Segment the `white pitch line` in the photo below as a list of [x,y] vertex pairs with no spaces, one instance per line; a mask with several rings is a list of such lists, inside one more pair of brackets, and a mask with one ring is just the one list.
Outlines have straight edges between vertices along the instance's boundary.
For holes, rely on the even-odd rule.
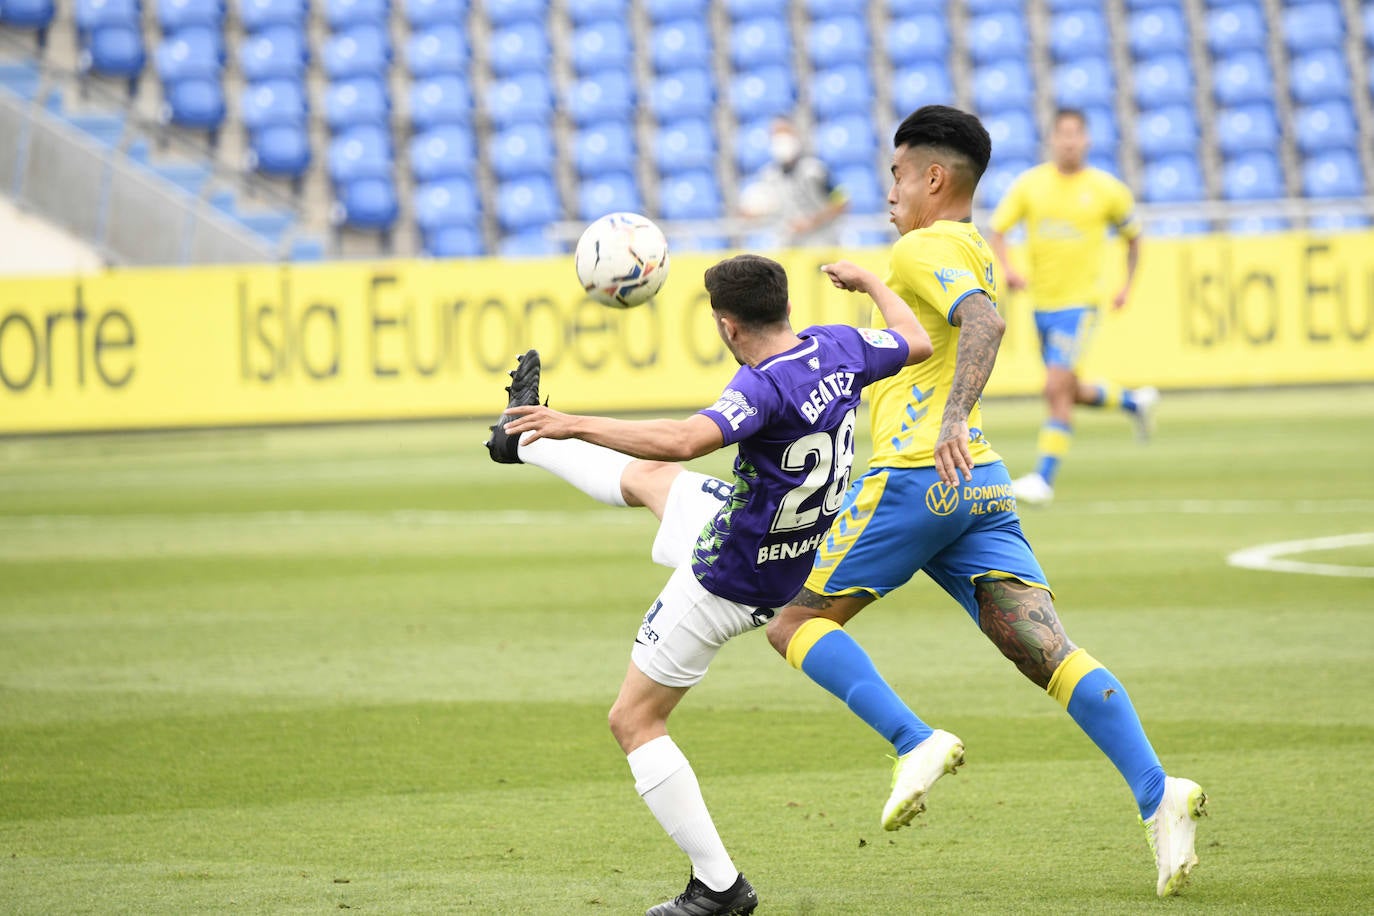
[[508,510],[490,511],[398,510],[383,512],[324,511],[290,511],[239,513],[145,514],[117,515],[43,515],[0,517],[0,530],[20,531],[192,525],[286,527],[356,527],[386,524],[416,527],[460,527],[501,525],[518,526],[540,524],[624,524],[638,521],[640,514],[613,510],[590,510],[585,512]]
[[1228,564],[1235,567],[1275,572],[1295,573],[1339,577],[1359,577],[1374,578],[1374,567],[1361,567],[1332,564],[1311,563],[1280,558],[1289,554],[1311,552],[1357,546],[1374,545],[1374,531],[1337,536],[1264,544],[1233,552],[1227,558]]

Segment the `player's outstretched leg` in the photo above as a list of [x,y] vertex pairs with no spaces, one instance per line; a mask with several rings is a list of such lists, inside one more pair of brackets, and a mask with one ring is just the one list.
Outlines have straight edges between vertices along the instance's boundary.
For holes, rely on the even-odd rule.
[[1130,417],[1135,426],[1138,440],[1144,442],[1152,438],[1155,422],[1155,414],[1160,397],[1158,389],[1148,386],[1128,390],[1118,384],[1106,381],[1100,381],[1095,383],[1080,383],[1078,388],[1077,403],[1085,406],[1109,409],[1120,409]]
[[[517,366],[509,372],[512,382],[505,389],[508,395],[506,411],[513,407],[539,404],[539,388],[541,365],[537,350],[531,349],[517,357]],[[494,462],[507,464],[523,463],[518,451],[518,437],[505,433],[504,426],[511,418],[504,410],[494,425],[490,427],[491,435],[484,444]]]
[[1142,821],[1150,848],[1154,854],[1158,871],[1157,895],[1163,897],[1178,894],[1186,884],[1193,868],[1199,862],[1195,850],[1195,835],[1198,820],[1206,814],[1207,796],[1196,782],[1187,779],[1167,777],[1163,798],[1154,813]]

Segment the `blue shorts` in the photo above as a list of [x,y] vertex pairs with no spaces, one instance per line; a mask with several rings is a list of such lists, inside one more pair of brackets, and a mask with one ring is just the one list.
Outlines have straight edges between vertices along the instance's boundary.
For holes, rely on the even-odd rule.
[[1075,371],[1080,363],[1097,322],[1098,310],[1093,307],[1072,307],[1053,311],[1035,311],[1034,317],[1041,347],[1041,355],[1045,365],[1051,368],[1059,368]]
[[906,582],[920,569],[959,602],[976,622],[979,618],[974,586],[979,578],[1010,579],[1049,590],[1047,580],[1020,527],[1008,472],[1001,461],[974,468],[972,481],[953,488],[941,483],[935,468],[872,468],[850,486],[842,509],[821,546],[806,586],[811,592],[830,596],[863,592],[880,598]]

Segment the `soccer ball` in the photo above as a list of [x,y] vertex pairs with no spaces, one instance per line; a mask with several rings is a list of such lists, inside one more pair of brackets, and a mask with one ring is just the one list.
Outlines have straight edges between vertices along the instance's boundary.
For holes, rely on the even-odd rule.
[[609,307],[623,309],[641,305],[656,294],[666,281],[669,267],[668,244],[661,230],[648,218],[634,213],[618,212],[604,216],[589,225],[580,238],[575,251],[575,266],[579,281],[592,299]]

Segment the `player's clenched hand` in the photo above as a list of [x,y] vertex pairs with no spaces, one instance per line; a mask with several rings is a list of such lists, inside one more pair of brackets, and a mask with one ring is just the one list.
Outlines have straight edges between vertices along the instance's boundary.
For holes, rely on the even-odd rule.
[[504,429],[508,435],[521,435],[520,445],[527,445],[541,438],[558,439],[566,439],[574,436],[577,417],[559,412],[542,405],[511,406],[506,412],[515,418],[505,424]]
[[1004,278],[1009,289],[1013,291],[1019,291],[1025,289],[1028,285],[1024,276],[1010,268],[1006,268]]
[[849,291],[869,292],[878,280],[873,273],[848,261],[839,261],[832,264],[822,265],[821,269],[829,278],[835,287]]
[[942,427],[934,451],[935,466],[942,482],[948,485],[956,485],[960,483],[960,473],[962,470],[964,482],[971,481],[973,464],[970,450],[968,445],[969,433],[967,421],[946,423]]

